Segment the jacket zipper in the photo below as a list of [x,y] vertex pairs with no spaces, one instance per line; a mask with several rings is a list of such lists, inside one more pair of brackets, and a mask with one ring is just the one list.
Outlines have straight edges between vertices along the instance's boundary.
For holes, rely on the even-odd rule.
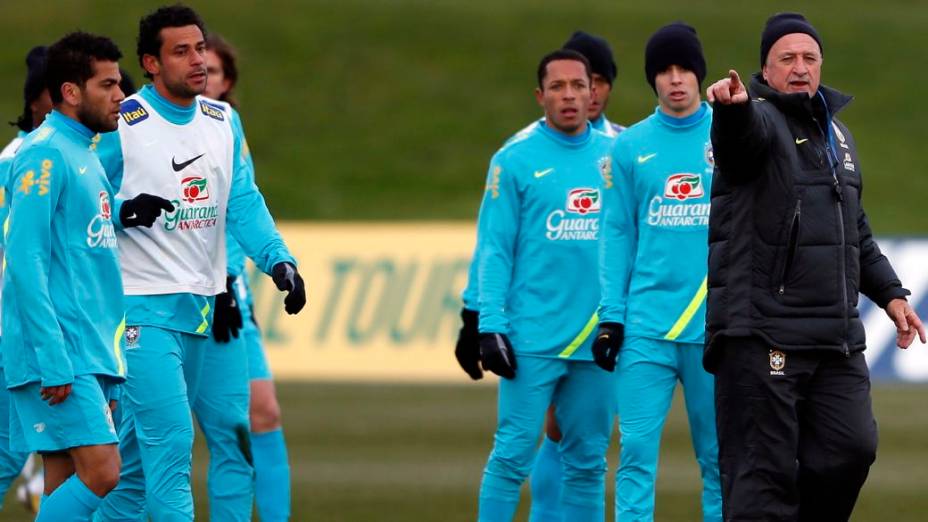
[[795,259],[796,252],[798,248],[799,233],[801,222],[801,199],[797,199],[795,208],[791,222],[787,245],[787,255],[781,275],[780,284],[778,290],[778,295],[784,295],[785,291],[785,284]]
[[850,357],[849,348],[847,344],[847,337],[849,325],[848,300],[846,276],[846,244],[845,229],[843,203],[844,198],[835,168],[837,160],[837,157],[833,155],[828,137],[824,132],[819,124],[817,119],[813,117],[815,122],[824,141],[830,169],[833,179],[833,187],[836,198],[835,202],[836,214],[838,221],[838,227],[840,241],[839,274],[842,298],[842,307],[844,326],[844,332],[842,340],[842,346],[845,357]]

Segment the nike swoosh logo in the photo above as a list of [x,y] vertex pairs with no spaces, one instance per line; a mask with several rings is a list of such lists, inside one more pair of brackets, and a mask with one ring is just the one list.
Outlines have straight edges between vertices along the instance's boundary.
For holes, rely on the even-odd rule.
[[80,167],[78,170],[81,175],[85,173],[87,169],[86,165],[85,167]]
[[653,158],[658,154],[656,153],[650,153],[652,154],[644,155],[645,156],[639,155],[637,158],[638,164],[642,164],[648,161]]
[[203,156],[206,153],[203,153],[189,160],[185,161],[181,163],[177,163],[175,159],[172,156],[172,167],[175,172],[179,172]]
[[551,173],[556,169],[553,168],[549,168],[541,171],[535,171],[534,173],[534,177],[536,178],[540,178],[545,176]]
[[796,138],[795,141],[796,144],[799,145],[809,140],[807,139],[802,139]]

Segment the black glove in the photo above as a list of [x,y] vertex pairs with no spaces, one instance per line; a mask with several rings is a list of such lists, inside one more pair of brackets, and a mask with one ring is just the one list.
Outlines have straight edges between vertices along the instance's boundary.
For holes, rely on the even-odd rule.
[[455,356],[462,369],[474,380],[479,380],[483,378],[483,373],[480,368],[480,345],[478,327],[478,312],[471,310],[462,307],[461,313],[461,317],[463,321],[455,348]]
[[504,378],[511,379],[515,377],[516,361],[512,347],[506,335],[495,333],[485,333],[479,335],[480,353],[483,369],[494,373]]
[[624,340],[624,325],[620,323],[610,322],[604,322],[599,325],[598,332],[592,346],[592,353],[594,361],[598,366],[605,370],[610,372],[614,371],[616,364],[616,360]]
[[142,193],[131,199],[124,201],[120,209],[119,217],[124,228],[142,226],[150,228],[161,214],[162,210],[169,212],[175,211],[174,205],[169,201],[163,198],[149,194]]
[[286,312],[291,315],[296,314],[306,305],[306,295],[304,282],[297,270],[295,266],[288,262],[283,262],[275,265],[272,271],[272,279],[279,290],[288,292],[284,302]]
[[212,326],[212,333],[214,338],[217,342],[224,343],[230,342],[233,337],[238,339],[239,331],[243,326],[243,321],[240,309],[238,305],[233,286],[235,278],[231,276],[227,277],[226,291],[217,295],[215,299],[215,308]]

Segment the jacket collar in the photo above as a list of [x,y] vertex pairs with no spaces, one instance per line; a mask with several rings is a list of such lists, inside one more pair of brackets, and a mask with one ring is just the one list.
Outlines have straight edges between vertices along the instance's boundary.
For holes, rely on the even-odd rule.
[[794,93],[788,94],[779,92],[770,87],[759,72],[753,75],[750,83],[749,91],[753,98],[762,98],[772,103],[785,112],[813,115],[821,111],[820,103],[823,98],[832,117],[850,103],[853,97],[821,84],[818,91],[822,96],[810,97],[803,93]]

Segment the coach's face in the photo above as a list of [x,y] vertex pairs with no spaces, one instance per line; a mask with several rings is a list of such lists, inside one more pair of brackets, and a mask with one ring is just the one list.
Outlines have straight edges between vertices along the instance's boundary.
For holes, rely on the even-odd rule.
[[764,78],[768,85],[779,92],[788,93],[797,93],[806,92],[811,98],[817,91],[820,84],[822,57],[819,45],[812,37],[804,33],[792,33],[784,36],[775,42],[768,53],[762,72]]
[[589,106],[591,102],[591,94],[590,79],[583,63],[575,60],[554,60],[547,64],[545,77],[542,82],[542,88],[536,88],[536,100],[544,108],[547,124],[568,135],[574,135],[584,132],[587,124]]
[[94,76],[87,80],[80,90],[80,100],[77,106],[77,119],[90,130],[99,133],[117,130],[120,114],[120,104],[125,97],[119,86],[121,78],[117,62],[109,61],[92,61]]
[[189,100],[204,92],[207,82],[206,51],[206,43],[202,31],[195,25],[179,27],[168,27],[161,30],[160,35],[162,44],[159,53],[158,59],[152,65],[157,71],[150,71],[155,78],[156,83],[160,82],[171,95],[182,100]]

